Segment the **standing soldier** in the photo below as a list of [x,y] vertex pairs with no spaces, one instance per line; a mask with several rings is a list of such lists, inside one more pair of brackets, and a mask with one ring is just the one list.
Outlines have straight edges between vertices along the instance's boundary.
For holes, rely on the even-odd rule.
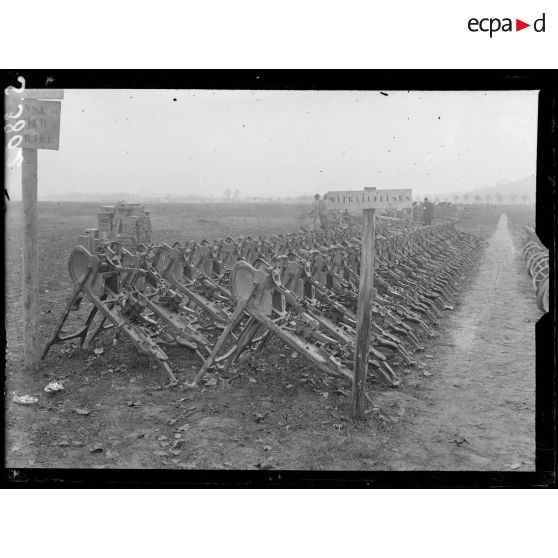
[[345,209],[339,216],[339,223],[340,227],[344,229],[348,229],[350,225],[350,217],[349,213],[347,209]]
[[423,207],[423,215],[424,225],[431,225],[433,217],[433,206],[432,202],[429,201],[427,197],[424,198]]
[[314,201],[311,209],[308,215],[312,217],[313,221],[312,226],[314,230],[320,228],[325,228],[326,220],[324,201],[321,199],[319,194],[314,194]]

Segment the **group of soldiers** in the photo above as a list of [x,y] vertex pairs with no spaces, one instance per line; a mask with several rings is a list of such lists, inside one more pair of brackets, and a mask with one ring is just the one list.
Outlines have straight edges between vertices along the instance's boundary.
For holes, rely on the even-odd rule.
[[[312,218],[312,227],[315,231],[320,228],[325,229],[328,223],[326,204],[319,194],[315,194],[311,209],[307,214]],[[413,203],[413,210],[420,210],[422,214],[422,221],[424,225],[431,225],[433,219],[434,207],[433,203],[429,201],[426,196],[420,206],[417,201]],[[346,211],[341,217],[348,220],[348,212]]]

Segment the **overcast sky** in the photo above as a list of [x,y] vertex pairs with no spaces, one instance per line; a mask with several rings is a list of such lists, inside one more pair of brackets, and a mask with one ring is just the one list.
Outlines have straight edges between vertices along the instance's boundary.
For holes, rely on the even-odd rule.
[[[60,150],[39,152],[39,197],[56,193],[135,192],[141,196],[199,194],[221,196],[226,188],[238,189],[242,196],[295,196],[342,189],[381,188],[413,188],[415,192],[439,193],[470,190],[535,175],[536,166],[537,92],[388,92],[387,97],[379,92],[148,90],[66,90],[62,106]],[[20,170],[8,170],[8,186],[12,199],[20,199]]]

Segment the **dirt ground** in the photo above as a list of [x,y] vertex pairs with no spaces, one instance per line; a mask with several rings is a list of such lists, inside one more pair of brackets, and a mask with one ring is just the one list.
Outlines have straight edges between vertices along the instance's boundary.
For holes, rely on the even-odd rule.
[[[17,205],[8,211],[7,243],[6,467],[241,469],[379,470],[534,470],[535,432],[535,362],[534,325],[540,316],[530,281],[518,251],[519,226],[535,217],[529,208],[482,209],[460,227],[487,238],[487,247],[464,283],[455,310],[445,313],[433,339],[428,339],[416,367],[397,369],[405,381],[394,390],[373,379],[368,385],[374,404],[366,422],[355,425],[350,418],[349,385],[325,377],[276,339],[261,354],[248,354],[225,379],[209,374],[205,387],[197,390],[164,389],[162,372],[124,341],[113,347],[108,339],[101,355],[61,345],[54,346],[37,375],[25,374],[22,363],[20,287],[21,275],[21,223]],[[41,203],[41,333],[44,341],[50,334],[70,290],[65,261],[82,228],[94,225],[96,206],[64,204],[55,206]],[[207,222],[207,237],[258,230],[262,234],[295,230],[301,207],[250,208],[249,214],[241,207],[225,209],[216,217],[211,207],[196,208],[186,224],[180,208],[153,207],[155,240],[185,238],[202,222]],[[172,366],[180,380],[193,378],[200,362],[187,351],[169,350]],[[39,403],[26,407],[11,403],[11,393],[37,395]],[[49,380],[60,380],[66,389],[52,396],[42,390]],[[170,223],[168,211],[174,212]]]

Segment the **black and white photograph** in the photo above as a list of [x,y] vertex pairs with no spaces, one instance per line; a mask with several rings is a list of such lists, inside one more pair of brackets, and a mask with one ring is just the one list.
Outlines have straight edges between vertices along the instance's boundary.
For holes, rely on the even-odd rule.
[[[20,74],[5,91],[5,468],[18,470],[123,470],[191,472],[432,472],[535,473],[537,461],[536,415],[538,362],[537,323],[550,326],[554,288],[548,239],[539,238],[537,197],[544,182],[538,174],[539,89],[482,87],[481,79],[474,89],[395,88],[309,87],[224,86],[220,87],[60,87],[54,78],[39,86]],[[553,360],[553,348],[548,345],[543,367]]]

